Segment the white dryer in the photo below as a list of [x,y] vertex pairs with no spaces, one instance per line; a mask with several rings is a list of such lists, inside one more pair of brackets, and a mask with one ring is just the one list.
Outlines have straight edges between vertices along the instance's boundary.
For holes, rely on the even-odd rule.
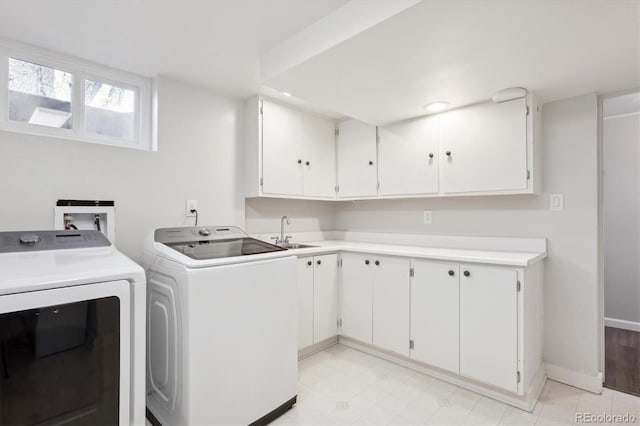
[[33,232],[0,232],[0,425],[29,424],[120,425],[144,425],[145,347],[145,277],[143,269],[113,247],[100,231],[37,231]]
[[266,424],[290,408],[296,402],[297,372],[297,332],[296,259],[288,250],[251,238],[237,227],[184,227],[159,229],[149,238],[145,247],[144,263],[148,276],[148,331],[147,415],[152,423],[166,425],[233,425]]

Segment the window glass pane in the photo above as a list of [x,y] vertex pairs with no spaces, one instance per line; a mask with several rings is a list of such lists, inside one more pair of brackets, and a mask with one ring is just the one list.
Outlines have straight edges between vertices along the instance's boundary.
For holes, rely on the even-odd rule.
[[72,74],[49,67],[15,59],[9,57],[9,79],[8,83],[9,95],[9,119],[34,124],[52,127],[71,129],[72,125],[71,103],[72,87]]
[[100,82],[89,80],[85,80],[85,127],[87,131],[92,133],[129,140],[134,140],[134,135],[136,112],[135,104],[136,92],[133,90],[123,88]]

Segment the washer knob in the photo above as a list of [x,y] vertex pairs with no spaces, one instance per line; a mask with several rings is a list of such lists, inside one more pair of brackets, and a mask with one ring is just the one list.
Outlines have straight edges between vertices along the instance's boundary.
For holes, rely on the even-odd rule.
[[19,241],[20,245],[33,246],[41,242],[41,237],[35,234],[24,234],[19,237]]
[[198,231],[198,233],[202,236],[209,236],[211,233],[211,231],[205,228],[200,228]]

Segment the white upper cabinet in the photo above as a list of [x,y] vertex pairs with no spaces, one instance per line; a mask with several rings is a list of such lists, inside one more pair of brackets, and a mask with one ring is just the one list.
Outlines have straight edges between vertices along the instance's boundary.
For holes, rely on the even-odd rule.
[[337,170],[338,198],[376,197],[377,193],[377,184],[378,180],[377,173],[376,128],[375,126],[353,119],[342,121],[338,124],[337,151]]
[[302,153],[303,165],[304,197],[333,199],[337,196],[335,190],[336,180],[335,124],[332,120],[305,114],[301,114],[301,126],[304,139]]
[[302,114],[276,103],[263,101],[262,126],[262,159],[263,168],[262,172],[263,186],[263,193],[287,195],[304,195],[304,184],[303,171],[305,130],[303,125],[304,121]]
[[245,191],[247,197],[263,196],[320,199],[335,199],[335,178],[336,170],[335,147],[335,122],[330,120],[264,99],[254,98],[247,103],[247,122],[245,150]]
[[539,142],[540,110],[532,94],[525,98],[499,103],[487,102],[419,118],[379,127],[353,119],[343,120],[336,124],[333,120],[323,118],[257,97],[247,103],[247,114],[245,184],[246,197],[271,197],[334,200],[373,199],[378,198],[518,194],[539,193],[541,186],[540,166],[541,148]]
[[502,103],[486,103],[463,108],[440,114],[440,163],[442,179],[441,192],[445,194],[508,192],[526,192],[528,185],[527,100],[524,98]]
[[438,139],[438,117],[427,117],[421,119],[408,121],[378,128],[379,141],[378,146],[378,169],[380,186],[379,191],[380,196],[396,196],[433,194],[438,192],[438,164],[439,160]]

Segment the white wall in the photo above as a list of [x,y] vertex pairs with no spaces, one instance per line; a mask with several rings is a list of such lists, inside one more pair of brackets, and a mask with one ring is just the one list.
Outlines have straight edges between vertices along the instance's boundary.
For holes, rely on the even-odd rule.
[[[339,204],[336,208],[336,230],[427,233],[449,235],[524,237],[548,237],[548,258],[545,262],[545,358],[548,363],[593,376],[599,371],[598,264],[597,238],[598,234],[597,208],[598,186],[597,139],[597,96],[588,95],[543,105],[543,196],[470,197],[402,200],[366,201]],[[549,193],[564,192],[565,209],[562,213],[549,211]],[[423,209],[433,209],[433,225],[423,225]]]
[[185,199],[197,199],[201,224],[244,225],[244,206],[241,145],[242,131],[242,103],[215,96],[202,89],[161,77],[158,82],[159,96],[159,152],[148,152],[5,132],[0,132],[0,230],[52,229],[54,205],[59,198],[116,200],[116,246],[135,259],[140,257],[143,237],[156,227],[185,225],[193,223],[193,219],[185,217]]
[[604,263],[605,317],[615,319],[640,323],[640,113],[612,118],[603,119],[603,181]]
[[280,218],[285,215],[291,219],[291,225],[285,225],[285,232],[309,232],[330,231],[334,230],[334,215],[335,203],[324,201],[315,201],[260,198],[247,199],[245,207],[246,215],[246,231],[253,234],[280,233]]

